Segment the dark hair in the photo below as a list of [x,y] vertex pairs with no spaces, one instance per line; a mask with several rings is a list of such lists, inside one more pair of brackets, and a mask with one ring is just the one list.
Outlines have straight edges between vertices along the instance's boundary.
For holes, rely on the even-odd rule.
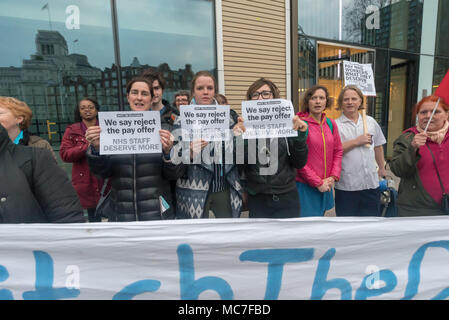
[[360,105],[358,108],[358,110],[360,110],[364,108],[364,96],[362,92],[357,86],[353,85],[347,85],[349,86],[345,86],[341,91],[338,97],[337,104],[338,105],[337,110],[341,110],[343,102],[343,97],[346,91],[351,90],[355,91],[361,99],[362,100]]
[[190,91],[192,98],[194,95],[195,83],[198,78],[202,76],[205,77],[209,77],[213,80],[214,84],[214,91],[216,94],[217,90],[217,83],[215,78],[210,72],[206,71],[198,71],[194,76],[191,82],[191,93]]
[[330,98],[329,93],[327,88],[321,85],[315,85],[307,90],[304,95],[302,100],[301,107],[301,111],[304,112],[309,112],[309,102],[315,92],[320,89],[324,91],[325,92],[326,100],[326,104],[325,109],[329,109],[332,105],[333,104],[333,100],[334,99]]
[[126,89],[127,95],[129,94],[133,84],[137,82],[143,82],[147,84],[149,88],[151,96],[153,97],[154,96],[152,82],[147,78],[149,77],[140,76],[136,76],[132,78],[128,82],[126,86]]
[[215,96],[215,100],[216,99],[218,104],[221,105],[227,105],[229,104],[227,98],[222,94],[217,93]]
[[[79,109],[80,105],[81,102],[85,100],[89,101],[93,103],[97,112],[101,111],[100,110],[100,107],[98,103],[94,98],[89,97],[85,97],[78,101],[78,102],[75,107],[74,112],[74,120],[77,124],[77,122],[81,122],[82,120]],[[97,118],[98,120],[98,116],[97,114]]]
[[271,80],[264,78],[260,78],[257,80],[252,84],[250,86],[247,91],[246,96],[246,100],[251,100],[251,95],[264,85],[268,85],[273,95],[273,98],[276,99],[280,98],[280,91],[277,87]]
[[158,71],[153,69],[146,69],[142,72],[141,76],[149,78],[152,84],[156,79],[158,81],[163,91],[165,88],[165,80],[161,72]]
[[190,93],[187,91],[178,91],[174,96],[173,106],[174,105],[176,105],[176,98],[179,96],[186,96],[190,103]]

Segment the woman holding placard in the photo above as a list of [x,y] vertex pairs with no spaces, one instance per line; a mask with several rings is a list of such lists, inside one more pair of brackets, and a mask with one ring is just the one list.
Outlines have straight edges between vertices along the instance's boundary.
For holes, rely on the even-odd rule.
[[77,103],[74,113],[75,122],[67,127],[61,142],[59,154],[64,162],[72,163],[72,183],[78,195],[83,208],[87,210],[89,222],[101,222],[101,217],[95,214],[97,204],[100,198],[100,192],[102,189],[103,181],[94,176],[90,171],[87,160],[86,153],[89,144],[85,138],[85,134],[88,127],[94,126],[98,126],[98,118],[99,104],[94,98],[85,97]]
[[[292,218],[300,216],[300,203],[295,182],[296,170],[301,168],[306,164],[308,151],[306,139],[307,124],[294,115],[293,122],[293,129],[298,131],[297,136],[285,138],[245,139],[245,163],[242,167],[245,177],[246,190],[248,195],[249,218]],[[256,100],[279,99],[280,93],[276,85],[268,79],[260,78],[247,89],[246,100]],[[237,128],[242,132],[246,131],[243,118],[239,117]],[[275,168],[274,172],[270,174],[263,171],[268,167]],[[257,156],[251,155],[251,150],[257,150]],[[253,158],[257,161],[253,165],[249,158]],[[248,147],[253,143],[257,144],[255,148]],[[277,154],[276,159],[271,154]],[[259,156],[263,152],[263,157]]]
[[[449,114],[449,106],[436,96],[429,96],[422,99],[416,106],[415,112],[418,118],[417,125],[404,131],[400,137],[394,142],[394,152],[390,164],[391,171],[397,176],[401,178],[399,186],[397,202],[399,216],[416,216],[449,214],[449,200],[447,195],[449,191],[449,124],[448,120]],[[432,113],[437,103],[439,103],[433,115]]]
[[[87,152],[89,167],[92,172],[102,178],[109,178],[111,182],[111,189],[108,199],[111,210],[109,221],[135,221],[169,219],[174,218],[174,211],[172,207],[170,189],[168,179],[172,178],[176,172],[176,166],[169,161],[169,154],[173,144],[173,138],[168,130],[159,130],[163,153],[104,155],[98,154],[101,128],[97,126],[92,126],[86,129],[86,138],[90,145]],[[133,77],[126,87],[127,97],[131,111],[150,111],[153,93],[151,81],[144,77]]]
[[[240,184],[238,169],[234,163],[228,164],[223,159],[217,163],[214,154],[216,147],[222,148],[223,156],[228,152],[234,153],[234,150],[226,150],[234,145],[222,142],[214,143],[203,140],[195,140],[191,142],[179,141],[174,148],[174,152],[181,156],[183,148],[190,150],[190,163],[180,163],[178,169],[178,177],[176,187],[176,199],[177,205],[176,212],[177,218],[186,219],[209,218],[209,209],[213,212],[216,218],[239,218],[242,204],[242,188]],[[216,93],[216,81],[212,74],[206,71],[199,71],[192,80],[191,89],[191,105],[219,105],[214,97]],[[229,120],[229,128],[233,129],[235,122],[231,116]],[[180,117],[175,123],[175,130],[180,128]],[[204,158],[212,160],[205,163]]]
[[331,210],[334,206],[333,189],[335,181],[339,180],[341,169],[341,163],[343,152],[342,145],[337,126],[334,120],[327,118],[324,111],[332,106],[332,100],[329,96],[327,88],[323,86],[317,85],[307,90],[303,98],[301,107],[302,111],[297,114],[300,118],[308,123],[309,127],[307,138],[308,151],[308,157],[307,164],[297,172],[296,181],[298,191],[301,205],[301,217],[316,216],[323,216],[326,210]]
[[[362,115],[358,111],[363,109],[364,101],[364,96],[361,90],[357,86],[349,85],[343,88],[338,97],[338,110],[342,110],[342,115],[336,120],[343,148],[342,169],[339,181],[335,183],[335,207],[337,216],[378,216],[380,213],[380,199],[379,176],[383,178],[386,174],[385,169],[383,145],[386,140],[379,125],[374,118],[367,116],[367,134],[365,131]],[[376,168],[377,163],[378,171]]]

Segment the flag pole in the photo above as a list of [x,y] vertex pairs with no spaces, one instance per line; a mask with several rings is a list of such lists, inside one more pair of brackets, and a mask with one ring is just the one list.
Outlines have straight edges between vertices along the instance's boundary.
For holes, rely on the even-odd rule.
[[49,4],[47,7],[49,19],[50,29],[52,32],[52,27],[51,18]]
[[47,3],[40,9],[42,10],[47,9],[48,13],[48,14],[50,29],[52,31],[51,15],[50,12],[49,3]]

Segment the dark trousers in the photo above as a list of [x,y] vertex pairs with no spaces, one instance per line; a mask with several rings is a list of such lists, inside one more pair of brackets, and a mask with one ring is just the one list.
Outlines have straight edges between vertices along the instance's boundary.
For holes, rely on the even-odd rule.
[[300,215],[300,211],[299,196],[296,188],[291,191],[281,194],[258,194],[254,195],[248,194],[248,200],[249,218],[298,218]]
[[95,214],[96,208],[89,208],[87,209],[88,215],[88,221],[91,222],[101,222],[101,216],[99,216]]
[[380,188],[375,189],[370,189],[358,191],[344,191],[335,189],[335,210],[337,216],[380,216]]

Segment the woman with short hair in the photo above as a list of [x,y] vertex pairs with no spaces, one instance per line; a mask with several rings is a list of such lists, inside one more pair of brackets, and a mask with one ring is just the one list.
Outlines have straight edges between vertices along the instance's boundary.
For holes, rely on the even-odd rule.
[[[298,132],[297,136],[285,138],[274,138],[245,140],[245,162],[242,166],[243,171],[246,178],[245,183],[248,194],[248,206],[250,218],[292,218],[300,216],[300,202],[295,182],[296,170],[301,168],[306,164],[308,149],[306,142],[306,137],[307,125],[304,121],[300,120],[298,116],[294,116],[293,121],[293,129]],[[276,85],[268,79],[264,78],[260,78],[253,83],[248,89],[246,95],[246,100],[257,100],[276,99],[280,98],[280,92]],[[269,166],[275,168],[275,172],[271,174],[261,174],[263,169],[266,169],[267,164],[261,163],[259,153],[265,153]],[[255,150],[258,154],[256,164],[249,163],[250,151],[248,147],[249,143],[257,143]],[[240,116],[238,126],[241,132],[245,132],[244,121]],[[271,150],[272,144],[278,150]],[[272,153],[278,156],[273,158]]]
[[100,109],[98,103],[95,99],[88,97],[84,97],[75,107],[74,114],[75,122],[67,127],[61,142],[59,154],[64,162],[72,163],[72,183],[78,195],[83,208],[87,210],[89,222],[100,222],[102,217],[95,214],[97,204],[100,198],[100,191],[102,190],[103,180],[96,177],[90,172],[87,160],[86,153],[89,144],[85,137],[86,132],[89,127],[98,126],[98,113]]
[[31,135],[28,129],[31,124],[32,115],[33,115],[32,111],[26,103],[12,97],[0,97],[0,122],[8,132],[9,137],[14,143],[32,147],[44,148],[50,151],[54,159],[56,160],[56,156],[49,142],[39,136]]
[[[111,189],[109,198],[111,210],[109,221],[139,221],[169,219],[174,218],[174,212],[172,206],[170,189],[168,180],[175,172],[175,167],[169,160],[169,154],[173,144],[173,138],[168,130],[159,130],[163,153],[103,155],[98,154],[101,128],[97,126],[91,126],[86,129],[86,138],[90,145],[87,152],[88,163],[91,172],[104,179],[109,178],[111,182]],[[132,111],[150,111],[153,94],[152,84],[146,77],[133,77],[126,87],[128,102]]]
[[[231,145],[222,142],[214,143],[200,139],[190,142],[179,141],[173,150],[180,156],[183,149],[190,149],[190,162],[201,157],[198,164],[181,163],[176,186],[177,218],[191,219],[198,218],[208,218],[210,209],[216,218],[239,218],[242,204],[242,188],[240,184],[238,169],[235,163],[226,164],[223,158],[216,163],[215,148],[222,148],[223,154],[235,151],[225,149]],[[190,105],[218,105],[215,96],[217,87],[215,77],[207,71],[200,71],[192,78],[191,93],[192,99]],[[232,129],[236,124],[231,116],[228,128]],[[206,156],[212,161],[206,164],[203,160]],[[180,119],[175,124],[176,129],[180,128]]]
[[327,88],[320,85],[316,85],[307,90],[304,95],[301,107],[301,111],[297,115],[304,121],[308,123],[307,145],[309,150],[307,164],[297,171],[296,182],[301,204],[301,217],[316,216],[323,216],[326,211],[334,207],[333,189],[335,181],[339,180],[341,169],[341,161],[343,153],[342,145],[337,125],[334,120],[327,117],[324,111],[332,106],[332,100],[329,96]]
[[[449,153],[449,106],[436,96],[428,96],[420,100],[415,109],[414,116],[417,115],[417,124],[403,132],[394,142],[394,150],[390,165],[391,170],[400,180],[397,202],[399,216],[425,216],[447,214],[442,209],[443,194],[449,194],[449,163],[448,159]],[[431,120],[430,118],[438,100],[439,102]]]

